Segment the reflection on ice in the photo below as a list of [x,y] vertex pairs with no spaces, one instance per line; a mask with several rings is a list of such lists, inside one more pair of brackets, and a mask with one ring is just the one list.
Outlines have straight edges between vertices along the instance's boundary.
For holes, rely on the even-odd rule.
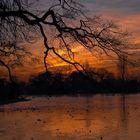
[[133,140],[131,139],[139,140],[140,134],[140,95],[138,94],[136,95],[121,95],[109,96],[103,95],[87,96],[69,97],[65,96],[61,97],[47,97],[33,98],[29,101],[0,106],[0,140],[32,140],[68,140],[70,139],[75,140],[90,140],[94,139],[115,140]]

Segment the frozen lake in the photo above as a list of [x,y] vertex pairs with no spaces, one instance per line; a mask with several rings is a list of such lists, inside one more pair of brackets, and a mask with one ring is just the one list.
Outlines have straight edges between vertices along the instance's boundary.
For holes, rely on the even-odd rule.
[[0,140],[102,140],[140,140],[140,94],[130,95],[100,95],[98,94],[93,96],[80,96],[74,97],[70,96],[48,97],[44,96],[40,97],[27,97],[32,100],[21,102],[13,103],[5,105],[0,105]]

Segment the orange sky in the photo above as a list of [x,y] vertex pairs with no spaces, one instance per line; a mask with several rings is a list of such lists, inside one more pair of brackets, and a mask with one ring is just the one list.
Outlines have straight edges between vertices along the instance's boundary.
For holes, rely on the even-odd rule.
[[[102,0],[97,1],[87,0],[87,2],[84,6],[91,10],[88,14],[92,15],[96,14],[97,15],[103,15],[101,16],[105,19],[113,20],[116,23],[122,26],[123,30],[128,30],[131,34],[132,32],[132,39],[131,37],[132,47],[128,50],[135,55],[132,57],[137,60],[138,66],[140,61],[140,55],[139,57],[140,51],[140,30],[139,26],[140,22],[140,8],[137,8],[137,2],[133,1],[127,1],[127,6],[128,7],[122,6],[126,0],[123,1],[121,6],[119,6],[119,4],[118,0],[115,0],[114,3],[109,0],[106,3]],[[36,58],[39,58],[40,62],[36,62],[32,63],[30,60],[26,61],[24,66],[19,68],[13,69],[13,74],[17,76],[20,80],[28,80],[31,75],[35,75],[41,72],[45,71],[44,65],[43,62],[44,50],[43,45],[43,41],[40,40],[31,45],[30,49]],[[73,51],[75,52],[76,60],[83,63],[88,61],[90,65],[96,68],[102,68],[102,67],[107,69],[110,71],[114,71],[116,63],[115,59],[113,60],[103,55],[102,56],[94,53],[93,57],[90,53],[78,46],[77,45]],[[68,65],[57,58],[53,56],[49,56],[49,67],[52,69],[59,69]],[[7,77],[7,73],[4,69],[4,68],[0,67],[0,73],[4,73],[2,74],[3,77]],[[137,68],[129,70],[133,73],[134,76],[135,71],[139,72],[139,66]],[[133,5],[134,7],[131,6]]]

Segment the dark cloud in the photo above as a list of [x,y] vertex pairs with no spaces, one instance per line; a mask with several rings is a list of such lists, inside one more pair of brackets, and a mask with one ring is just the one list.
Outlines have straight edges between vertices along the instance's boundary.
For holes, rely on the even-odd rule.
[[140,12],[140,0],[84,0],[86,1],[82,0],[78,0],[84,2],[85,4],[86,5],[91,9],[98,12],[99,11],[107,11],[112,9],[120,11],[121,9],[121,11],[131,13],[131,12],[134,13]]

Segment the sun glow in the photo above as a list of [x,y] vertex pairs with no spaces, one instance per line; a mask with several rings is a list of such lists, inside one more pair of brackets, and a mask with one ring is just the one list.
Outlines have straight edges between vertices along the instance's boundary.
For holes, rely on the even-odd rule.
[[[128,48],[127,52],[134,54],[134,55],[133,59],[139,61],[140,59],[139,53],[140,51],[140,31],[139,27],[140,19],[140,13],[139,11],[135,12],[124,12],[122,8],[121,10],[110,8],[105,8],[101,7],[100,12],[97,12],[98,10],[94,13],[98,15],[99,15],[103,13],[103,18],[107,20],[112,20],[120,25],[123,29],[123,30],[127,30],[128,32],[132,33],[132,36],[130,36],[131,47]],[[27,47],[32,54],[31,58],[30,56],[25,58],[23,64],[25,64],[21,67],[18,67],[13,70],[13,74],[17,77],[22,80],[28,79],[32,75],[37,75],[37,74],[45,71],[43,59],[44,57],[44,52],[45,50],[42,39],[37,39],[37,41],[32,44],[27,44],[28,46]],[[116,66],[116,58],[113,60],[112,58],[108,57],[103,54],[96,52],[96,49],[93,50],[93,54],[78,44],[72,44],[72,49],[71,49],[74,55],[74,59],[82,64],[89,63],[90,67],[97,68],[102,68],[109,69],[107,70],[114,72],[112,73],[117,73],[115,69],[117,69]],[[51,53],[50,53],[48,57],[46,62],[47,62],[49,70],[58,71],[56,70],[61,71],[64,69],[64,71],[69,71],[70,65],[62,61],[62,60]],[[66,49],[64,50],[57,50],[60,55],[69,60],[72,61],[69,57],[67,52]],[[91,2],[86,4],[92,12],[92,10],[93,6],[96,10],[98,6],[98,2],[96,3],[95,1],[95,5]],[[54,39],[50,41],[52,45],[56,47],[60,45],[60,43],[55,37]],[[2,73],[3,78],[4,77],[8,77],[7,70],[6,72],[5,68],[1,68],[0,73]],[[139,67],[138,65],[136,69],[135,67],[136,73],[138,72],[139,74]],[[134,67],[132,70],[131,66],[129,71],[134,71]],[[91,12],[88,13],[90,16],[94,14]],[[51,33],[50,31],[50,35],[53,36],[53,32]]]

